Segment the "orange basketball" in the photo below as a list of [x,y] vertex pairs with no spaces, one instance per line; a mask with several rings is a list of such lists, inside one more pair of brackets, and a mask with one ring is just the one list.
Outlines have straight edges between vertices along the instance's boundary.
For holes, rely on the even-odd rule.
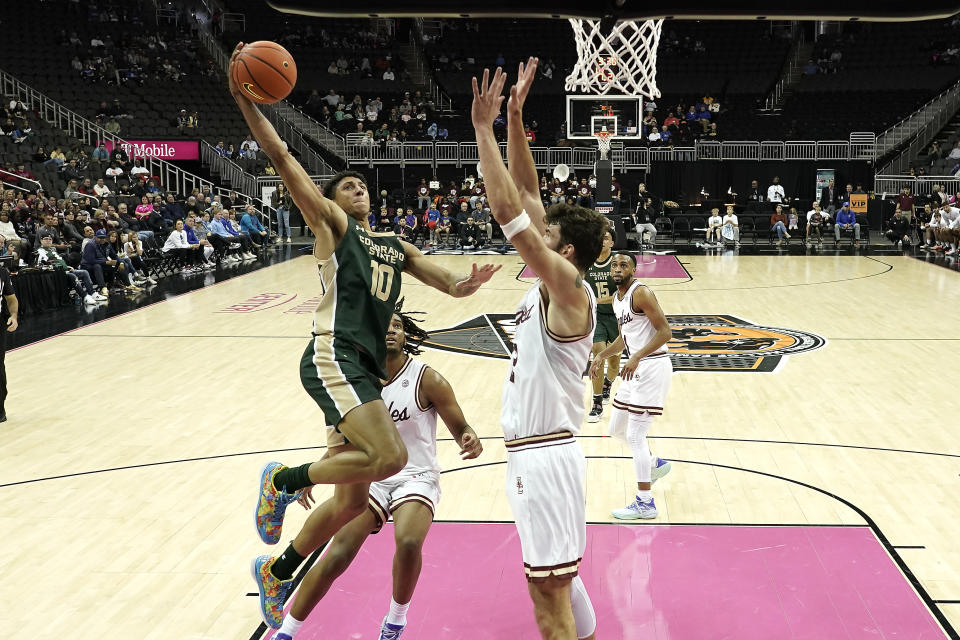
[[255,103],[270,104],[278,102],[290,94],[296,82],[297,76],[296,64],[288,51],[280,45],[271,41],[258,41],[244,45],[231,69],[235,82],[245,96]]

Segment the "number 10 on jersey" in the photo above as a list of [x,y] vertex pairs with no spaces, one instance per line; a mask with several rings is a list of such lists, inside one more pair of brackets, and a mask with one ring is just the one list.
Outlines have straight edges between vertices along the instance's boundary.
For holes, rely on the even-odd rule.
[[371,260],[371,294],[381,300],[386,301],[388,300],[392,286],[392,282],[394,275],[394,270],[392,266]]

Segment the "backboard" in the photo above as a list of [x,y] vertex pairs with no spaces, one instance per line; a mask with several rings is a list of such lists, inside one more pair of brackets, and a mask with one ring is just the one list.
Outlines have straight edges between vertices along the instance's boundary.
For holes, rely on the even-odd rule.
[[642,110],[643,100],[641,96],[609,95],[605,96],[587,95],[568,95],[566,97],[566,118],[567,126],[566,135],[568,139],[593,139],[596,133],[606,127],[606,131],[613,132],[613,139],[638,137],[642,118]]

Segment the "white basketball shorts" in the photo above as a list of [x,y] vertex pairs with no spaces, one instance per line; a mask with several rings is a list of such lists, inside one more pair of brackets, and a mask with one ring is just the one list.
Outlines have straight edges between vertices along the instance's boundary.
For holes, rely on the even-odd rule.
[[640,414],[645,412],[652,416],[662,415],[666,397],[670,387],[673,368],[668,354],[657,354],[641,360],[631,380],[622,380],[614,396],[608,432],[610,436],[625,437],[628,418],[631,413]]
[[542,582],[551,575],[571,579],[576,576],[586,547],[585,484],[586,460],[580,445],[569,432],[506,441],[508,453],[507,493],[518,531],[527,581]]
[[428,507],[433,515],[441,496],[439,480],[439,473],[432,471],[412,473],[401,471],[400,473],[370,485],[368,508],[373,512],[377,519],[377,524],[372,533],[378,533],[392,513],[402,505],[411,502],[419,502]]

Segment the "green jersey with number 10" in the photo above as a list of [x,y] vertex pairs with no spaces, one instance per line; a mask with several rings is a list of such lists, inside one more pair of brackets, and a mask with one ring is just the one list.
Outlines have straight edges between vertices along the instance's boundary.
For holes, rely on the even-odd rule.
[[406,254],[399,238],[391,233],[381,234],[368,231],[357,221],[350,217],[347,229],[330,259],[320,268],[323,296],[314,314],[314,333],[332,335],[334,352],[338,361],[343,353],[358,350],[369,355],[376,364],[378,370],[371,372],[386,380],[385,364],[386,354],[385,337],[401,288],[401,273],[406,265]]

